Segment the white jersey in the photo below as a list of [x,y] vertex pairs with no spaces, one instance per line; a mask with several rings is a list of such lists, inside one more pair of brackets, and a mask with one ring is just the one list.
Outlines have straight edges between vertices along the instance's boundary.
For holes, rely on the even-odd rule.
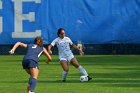
[[70,38],[66,37],[65,36],[62,40],[59,36],[58,38],[54,39],[51,44],[53,46],[56,44],[58,48],[59,53],[59,57],[62,58],[63,57],[67,57],[71,55],[73,55],[73,54],[70,48],[70,45],[74,44],[73,43]]

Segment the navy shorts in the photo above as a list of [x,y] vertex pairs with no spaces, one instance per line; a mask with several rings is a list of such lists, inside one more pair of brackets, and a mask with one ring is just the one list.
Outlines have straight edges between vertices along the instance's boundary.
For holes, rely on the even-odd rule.
[[23,60],[22,63],[23,69],[36,68],[38,68],[38,62],[37,62],[33,60],[27,59],[28,60]]

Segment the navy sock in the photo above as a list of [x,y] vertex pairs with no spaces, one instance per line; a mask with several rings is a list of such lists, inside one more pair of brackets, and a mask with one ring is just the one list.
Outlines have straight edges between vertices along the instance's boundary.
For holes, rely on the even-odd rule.
[[37,80],[36,79],[31,77],[29,81],[30,87],[30,91],[32,91],[33,92],[36,86]]

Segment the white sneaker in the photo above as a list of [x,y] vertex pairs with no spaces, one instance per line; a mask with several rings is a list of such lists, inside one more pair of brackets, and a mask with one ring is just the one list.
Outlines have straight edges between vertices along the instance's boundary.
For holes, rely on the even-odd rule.
[[29,91],[28,93],[35,93],[30,91]]

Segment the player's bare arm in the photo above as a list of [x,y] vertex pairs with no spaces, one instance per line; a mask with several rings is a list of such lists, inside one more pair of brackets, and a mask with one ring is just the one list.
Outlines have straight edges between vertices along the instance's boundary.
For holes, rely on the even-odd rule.
[[71,47],[79,51],[80,55],[83,55],[85,53],[74,44],[70,45],[73,46]]
[[27,44],[25,44],[21,42],[17,42],[14,46],[9,52],[10,54],[14,54],[14,53],[17,48],[17,47],[21,46],[22,47],[27,48]]
[[48,52],[51,56],[52,53],[51,48],[54,47],[50,44],[48,47]]
[[48,59],[46,63],[49,64],[49,63],[52,59],[50,55],[47,50],[43,47],[43,52],[44,54]]

